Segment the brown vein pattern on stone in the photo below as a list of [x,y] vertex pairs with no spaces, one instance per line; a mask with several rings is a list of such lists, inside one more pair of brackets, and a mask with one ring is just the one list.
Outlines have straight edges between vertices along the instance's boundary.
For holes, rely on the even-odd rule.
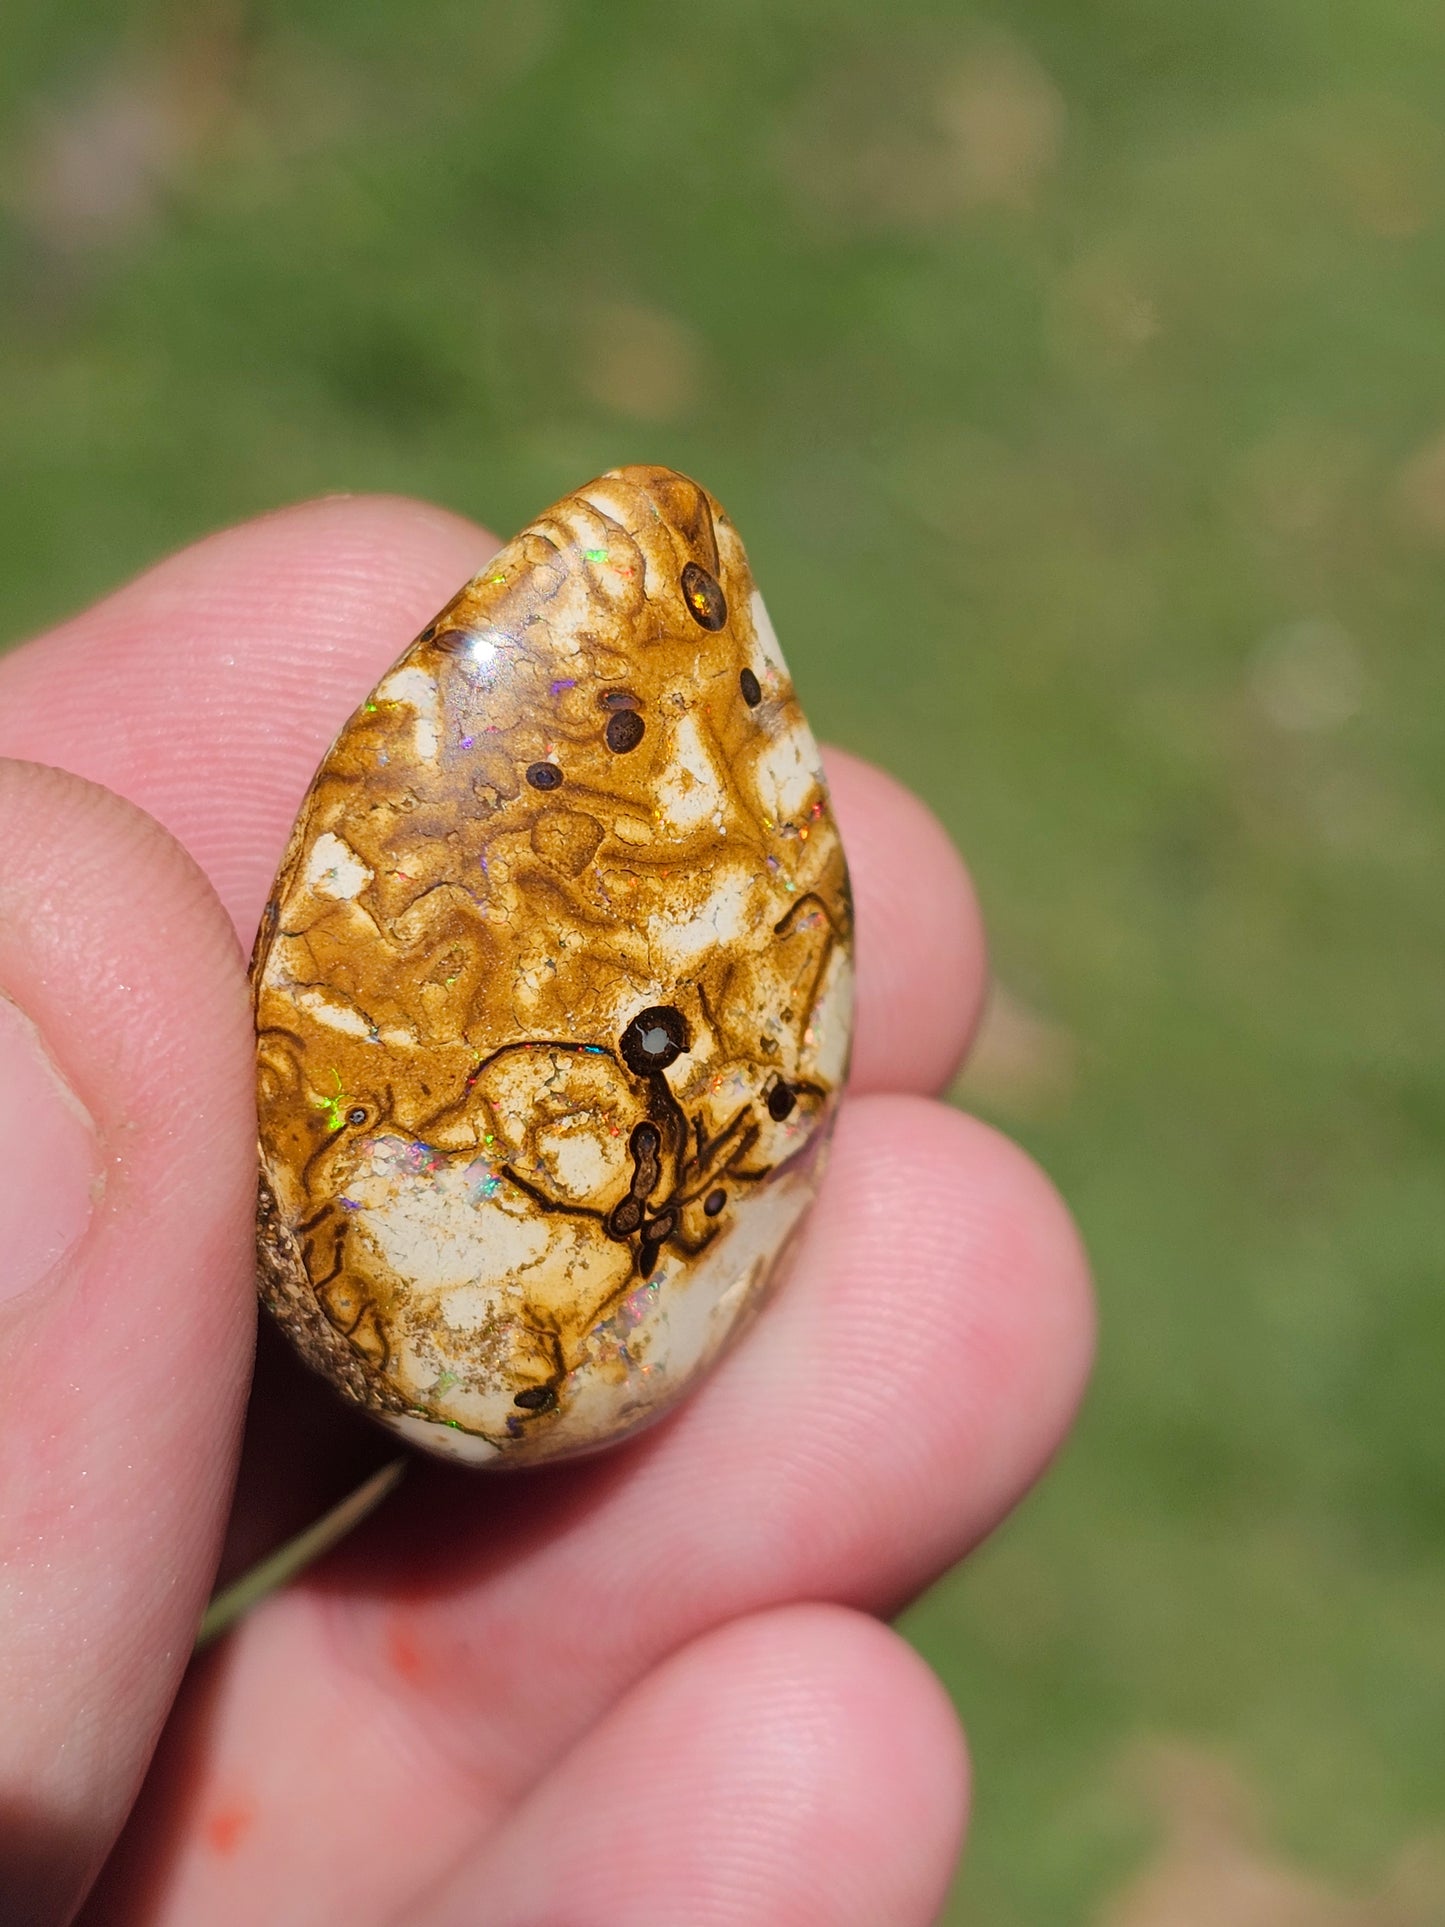
[[305,799],[256,946],[253,969],[259,1059],[261,1291],[310,1364],[418,1444],[476,1461],[541,1459],[596,1447],[666,1409],[756,1305],[812,1196],[846,1063],[851,1023],[851,925],[845,866],[815,750],[735,530],[707,491],[666,468],[614,470],[558,504],[501,551],[421,634],[342,730]]

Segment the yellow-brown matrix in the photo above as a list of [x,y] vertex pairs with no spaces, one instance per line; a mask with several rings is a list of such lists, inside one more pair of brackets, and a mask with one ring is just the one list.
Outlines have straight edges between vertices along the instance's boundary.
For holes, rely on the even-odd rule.
[[308,1362],[411,1441],[472,1462],[536,1461],[605,1445],[660,1412],[690,1385],[761,1299],[813,1196],[847,1061],[851,1021],[851,926],[846,869],[817,755],[736,531],[708,492],[671,469],[614,470],[564,499],[507,545],[419,636],[343,729],[306,796],[262,926],[253,962],[261,1148],[260,1258],[263,1295]]

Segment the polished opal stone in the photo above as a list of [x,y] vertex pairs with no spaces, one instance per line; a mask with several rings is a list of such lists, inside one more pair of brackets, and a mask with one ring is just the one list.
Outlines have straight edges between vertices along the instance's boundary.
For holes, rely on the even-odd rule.
[[688,1387],[760,1302],[813,1196],[849,1053],[852,930],[846,869],[816,751],[736,532],[708,492],[669,469],[614,470],[560,502],[503,549],[422,632],[343,728],[306,795],[259,934],[253,963],[261,1160],[259,1239],[262,1294],[309,1364],[411,1442],[474,1463],[530,1462],[599,1447],[657,1415]]

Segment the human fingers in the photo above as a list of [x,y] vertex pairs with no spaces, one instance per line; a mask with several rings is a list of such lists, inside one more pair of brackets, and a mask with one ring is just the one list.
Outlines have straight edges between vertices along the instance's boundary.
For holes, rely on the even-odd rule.
[[[424,504],[389,498],[333,498],[290,509],[218,534],[170,558],[59,628],[0,661],[0,752],[59,763],[132,798],[163,822],[207,870],[248,946],[299,801],[332,735],[398,651],[496,545],[483,529]],[[985,955],[976,904],[956,854],[927,810],[884,774],[836,751],[830,759],[836,807],[853,868],[859,971],[852,1089],[936,1089],[949,1075],[981,1002]],[[263,1349],[228,1567],[234,1572],[338,1497],[372,1462],[368,1441],[334,1412],[330,1398]]]
[[[1088,1368],[1091,1322],[1084,1266],[1068,1217],[1036,1166],[986,1127],[918,1098],[870,1097],[846,1105],[825,1187],[786,1288],[698,1396],[656,1432],[594,1463],[487,1482],[418,1466],[386,1512],[324,1568],[255,1612],[185,1695],[117,1871],[118,1892],[146,1892],[147,1907],[130,1913],[114,1898],[107,1921],[229,1923],[279,1911],[297,1887],[402,1907],[418,1868],[452,1865],[642,1676],[678,1647],[732,1618],[811,1598],[889,1613],[963,1553],[1025,1490],[1062,1437]],[[381,1836],[368,1820],[385,1810],[396,1831]]]
[[160,826],[110,793],[56,770],[0,760],[0,1407],[5,1413],[0,1471],[0,1913],[7,1922],[65,1920],[123,1821],[183,1669],[214,1564],[234,1472],[254,1323],[247,1239],[254,1185],[245,977],[232,930],[203,875]]
[[[104,601],[0,662],[0,752],[67,767],[136,801],[172,831],[208,873],[249,946],[298,805],[320,759],[339,727],[413,635],[497,547],[486,531],[421,503],[385,498],[321,500],[223,532],[169,558]],[[934,1090],[948,1079],[978,1008],[985,969],[979,917],[962,866],[932,816],[896,783],[852,757],[833,759],[834,801],[850,860],[858,917],[859,969],[853,1088]]]
[[969,873],[942,824],[927,806],[888,773],[841,750],[829,749],[824,759],[850,867],[857,910],[858,1016],[849,1087],[852,1092],[901,1091],[931,1094],[944,1088],[958,1068],[981,1012],[988,970],[982,915]]
[[350,1547],[308,1590],[349,1664],[371,1669],[458,1744],[457,1711],[467,1709],[463,1744],[480,1760],[503,1759],[517,1788],[653,1659],[725,1618],[798,1599],[825,1599],[890,1614],[985,1534],[1022,1496],[1062,1439],[1087,1372],[1093,1327],[1084,1266],[1073,1227],[1047,1180],[1018,1149],[983,1125],[926,1100],[883,1096],[853,1101],[841,1118],[825,1186],[784,1289],[718,1373],[666,1426],[608,1458],[486,1491],[446,1468],[417,1484],[369,1543]]
[[956,1719],[938,1681],[899,1638],[870,1618],[836,1609],[804,1606],[755,1615],[702,1637],[651,1672],[563,1758],[491,1838],[403,1916],[420,1927],[527,1927],[584,1921],[598,1927],[880,1927],[923,1927],[935,1920],[957,1856],[967,1796],[967,1770]]
[[[254,616],[276,644],[293,639],[300,683],[308,687],[308,643],[294,632],[311,624],[334,624],[340,598],[346,623],[325,629],[324,664],[352,661],[345,632],[362,631],[377,600],[376,542],[358,539],[356,525],[348,521],[351,562],[338,573],[322,567],[318,581],[311,551],[287,553],[251,552],[230,606],[229,623],[213,624],[200,590],[209,574],[170,580],[161,596],[147,600],[147,584],[132,585],[129,617],[111,625],[107,644],[93,660],[71,659],[73,676],[48,685],[42,648],[23,653],[4,668],[17,678],[0,686],[2,727],[45,728],[66,681],[83,683],[92,694],[88,731],[84,715],[55,748],[37,745],[42,754],[93,756],[117,782],[135,782],[193,843],[206,848],[234,903],[247,887],[258,897],[267,885],[274,854],[257,863],[250,853],[256,829],[271,812],[278,849],[299,791],[336,717],[328,717],[304,759],[296,756],[289,718],[301,714],[300,705],[268,702],[253,712],[224,678],[207,693],[204,682],[192,688],[193,701],[170,709],[154,692],[185,678],[188,664],[206,661],[208,635],[212,658],[232,654],[229,670],[242,667],[241,641]],[[394,651],[398,638],[410,633],[475,561],[471,556],[459,568],[453,564],[383,645],[369,642],[377,654],[339,708],[344,713]],[[292,773],[294,793],[278,804],[278,785],[258,780],[275,752]],[[866,1066],[870,995],[865,941],[859,1063]],[[387,520],[397,505],[328,504],[307,513],[350,513],[360,507]],[[859,875],[860,928],[867,930],[869,897],[865,863]],[[122,729],[115,722],[137,687],[149,692]],[[184,734],[200,746],[201,754],[158,754]],[[107,690],[106,678],[118,654],[127,673]],[[448,526],[421,512],[442,547]],[[938,974],[945,985],[967,979],[967,968]],[[71,627],[70,642],[85,644],[84,619]],[[913,894],[921,903],[936,899],[938,892],[925,886]],[[230,778],[238,768],[249,772],[245,782],[231,787]],[[887,1061],[898,1057],[897,1038],[880,1055]],[[925,954],[927,945],[902,944],[905,954]],[[220,541],[241,542],[250,532],[238,531]],[[237,828],[249,826],[247,838],[237,843]],[[164,645],[147,654],[147,637]],[[905,1010],[921,1001],[902,997]]]

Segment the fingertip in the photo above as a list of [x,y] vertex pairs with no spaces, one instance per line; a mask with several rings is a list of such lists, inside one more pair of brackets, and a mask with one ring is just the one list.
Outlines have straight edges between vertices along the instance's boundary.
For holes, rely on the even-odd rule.
[[144,644],[133,618],[215,607],[249,616],[269,609],[285,617],[323,612],[336,585],[352,585],[383,599],[383,609],[411,607],[418,596],[432,596],[440,580],[454,588],[498,546],[485,528],[438,504],[399,494],[338,492],[283,505],[246,521],[221,528],[151,565],[107,596],[57,627],[48,640],[67,638],[77,629],[88,635],[98,623],[113,627],[116,643]]
[[781,1609],[727,1629],[739,1640],[775,1640],[805,1668],[810,1691],[827,1711],[816,1737],[818,1767],[853,1743],[856,1774],[850,1783],[834,1789],[834,1823],[841,1837],[856,1842],[865,1827],[879,1843],[911,1835],[924,1865],[948,1879],[962,1849],[971,1806],[972,1771],[965,1732],[956,1708],[936,1673],[907,1641],[877,1618],[836,1604],[810,1603]]
[[953,1077],[979,1019],[987,974],[986,943],[981,910],[971,877],[947,831],[925,803],[886,772],[841,750],[828,750],[825,761],[850,868],[857,915],[857,1018],[850,1086],[857,1091],[938,1091]]
[[[842,1111],[824,1184],[789,1283],[703,1396],[676,1421],[679,1437],[698,1432],[697,1455],[732,1453],[733,1511],[765,1520],[769,1555],[799,1585],[878,1610],[895,1610],[990,1531],[1040,1476],[1066,1435],[1089,1377],[1094,1342],[1094,1312],[1088,1267],[1077,1231],[1055,1188],[1033,1160],[988,1126],[936,1101],[899,1093],[851,1098]],[[787,1412],[786,1435],[766,1435],[767,1451],[739,1447],[750,1413]],[[658,1502],[662,1518],[697,1502],[681,1489]],[[849,1506],[831,1505],[829,1495],[845,1488]],[[838,1539],[838,1517],[848,1518],[847,1538]]]
[[952,1252],[959,1286],[950,1323],[951,1349],[966,1348],[973,1399],[961,1413],[977,1537],[1004,1516],[1044,1471],[1070,1430],[1088,1383],[1096,1347],[1096,1304],[1087,1254],[1070,1210],[1053,1182],[1033,1158],[991,1125],[949,1106],[903,1098],[882,1101],[913,1113],[892,1126],[903,1158],[912,1164],[920,1191],[934,1202],[918,1216],[919,1250],[905,1250],[906,1264],[943,1273]]
[[[236,935],[203,871],[155,819],[123,797],[61,768],[0,756],[0,964],[7,983],[44,1029],[74,1082],[96,1111],[131,1132],[174,1120],[174,1087],[163,1078],[187,1040],[206,1040],[205,1063],[224,1090],[249,1063],[249,1018],[242,957]],[[245,1111],[239,1102],[228,1107],[230,1124]],[[199,1098],[209,1080],[198,1076],[194,1088]]]
[[740,1903],[737,1920],[900,1924],[933,1922],[957,1863],[966,1831],[971,1787],[970,1765],[961,1721],[939,1678],[902,1636],[867,1614],[835,1604],[806,1602],[749,1615],[720,1628],[681,1652],[638,1690],[638,1698],[654,1695],[663,1719],[659,1750],[687,1758],[688,1733],[707,1734],[708,1768],[741,1786],[729,1803],[738,1831],[746,1824],[756,1909]]
[[703,1636],[668,1659],[628,1694],[543,1781],[480,1859],[420,1915],[438,1927],[473,1918],[479,1893],[496,1921],[582,1918],[625,1927],[670,1927],[683,1918],[716,1927],[877,1927],[922,1927],[936,1918],[960,1849],[967,1808],[969,1770],[958,1721],[938,1681],[897,1635],[865,1616],[835,1606],[799,1605],[751,1615]]
[[422,626],[498,547],[488,532],[442,509],[400,496],[321,497],[224,530],[162,561],[101,602],[0,662],[0,754],[59,765],[130,799],[165,826],[206,871],[248,945],[297,807],[317,764],[345,718]]
[[[197,1421],[211,1430],[223,1462],[234,1442],[247,1375],[254,1310],[249,1261],[254,1200],[251,1024],[242,957],[232,928],[205,875],[159,824],[122,798],[62,770],[0,758],[0,984],[35,1026],[58,1069],[93,1121],[103,1170],[90,1225],[47,1303],[45,1337],[31,1333],[24,1373],[14,1373],[15,1417],[40,1412],[65,1445],[37,1462],[31,1497],[68,1477],[87,1457],[123,1440],[132,1471],[151,1451],[185,1456]],[[153,1496],[128,1483],[123,1492],[94,1495],[111,1513],[148,1504]],[[61,1428],[59,1413],[73,1405],[78,1423]],[[189,1471],[213,1457],[189,1452]]]
[[72,1901],[131,1800],[185,1659],[213,1566],[235,1466],[254,1318],[251,1258],[255,1186],[250,1029],[242,960],[228,921],[202,873],[157,823],[119,797],[55,768],[0,760],[0,985],[29,1021],[91,1120],[102,1182],[81,1235],[7,1310],[0,1369],[7,1442],[0,1478],[0,1537],[10,1578],[3,1674],[13,1687],[0,1750],[0,1804],[20,1791],[38,1817],[66,1815],[69,1864],[33,1872]]

